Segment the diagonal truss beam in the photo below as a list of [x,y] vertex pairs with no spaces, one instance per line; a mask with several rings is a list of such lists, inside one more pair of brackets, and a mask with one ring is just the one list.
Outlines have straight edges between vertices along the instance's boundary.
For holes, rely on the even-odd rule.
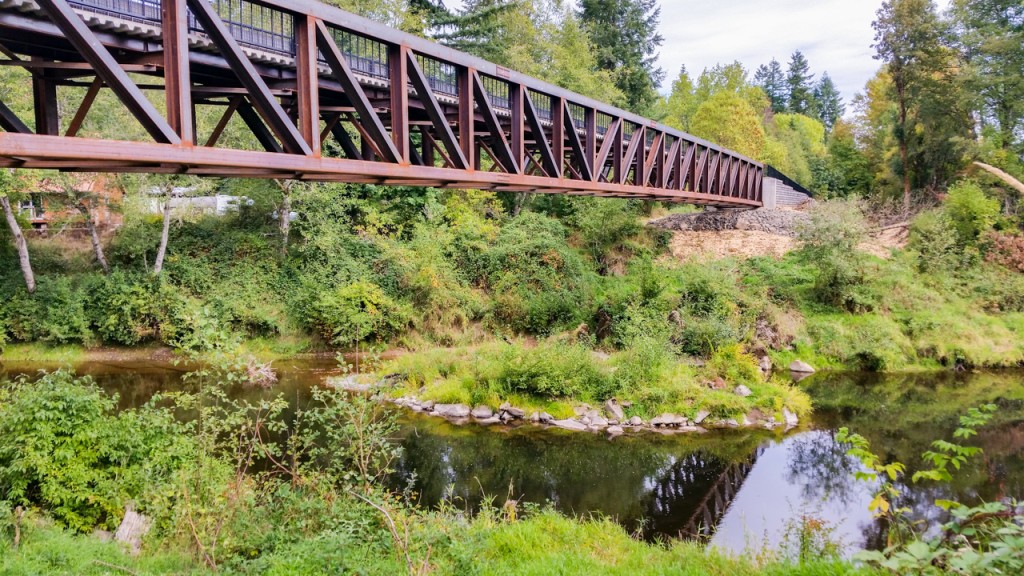
[[564,125],[564,130],[568,137],[571,148],[576,159],[580,172],[581,179],[588,180],[592,180],[592,169],[591,164],[592,160],[587,155],[574,123],[568,102],[563,100],[562,109],[562,114]]
[[594,176],[600,176],[603,172],[609,156],[617,140],[622,128],[622,121],[618,118],[614,118],[610,124],[604,135],[604,139],[598,155],[598,159],[595,163],[595,172]]
[[0,100],[0,125],[5,131],[26,134],[31,134],[32,130],[4,103]]
[[409,76],[418,98],[423,104],[428,116],[454,164],[453,168],[466,169],[470,166],[466,157],[453,132],[451,127],[432,90],[413,52],[406,52]]
[[522,173],[519,163],[516,159],[508,140],[494,110],[490,97],[486,90],[478,73],[473,70],[472,77],[473,87],[478,105],[481,111],[484,122],[490,134],[497,144],[494,151],[497,155],[496,160],[506,172],[518,174]]
[[178,135],[129,77],[92,31],[65,0],[38,0],[37,3],[71,43],[119,98],[155,141],[161,143],[180,144],[181,140]]
[[[213,8],[207,0],[188,0],[188,5],[196,19],[219,50],[221,55],[245,88],[253,105],[279,140],[284,151],[294,154],[313,155],[312,150],[280,104],[254,66]],[[64,0],[45,0],[50,2]]]
[[318,48],[324,57],[335,78],[341,85],[344,92],[349,98],[356,110],[365,131],[377,146],[384,161],[397,164],[403,163],[404,159],[392,139],[388,134],[384,126],[348,64],[334,41],[330,32],[322,21],[316,21],[316,39]]
[[543,170],[550,177],[557,178],[561,176],[560,163],[556,161],[555,157],[549,144],[537,111],[533,103],[528,91],[524,91],[524,96],[523,100],[525,115],[536,143],[536,147],[540,153]]

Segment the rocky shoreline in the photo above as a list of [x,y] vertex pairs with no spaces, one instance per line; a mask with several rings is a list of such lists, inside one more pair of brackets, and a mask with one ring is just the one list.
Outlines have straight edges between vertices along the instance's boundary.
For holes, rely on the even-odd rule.
[[[385,401],[421,414],[442,418],[459,425],[474,423],[482,426],[497,425],[529,425],[583,432],[603,433],[613,437],[630,432],[646,431],[664,434],[689,433],[701,434],[713,429],[757,429],[774,430],[780,428],[787,431],[799,425],[799,417],[787,407],[782,408],[780,420],[773,414],[767,414],[756,408],[751,410],[741,418],[715,418],[705,409],[688,416],[666,412],[646,421],[638,416],[626,417],[626,411],[632,404],[611,399],[596,408],[584,403],[574,406],[575,417],[559,419],[545,412],[529,411],[506,403],[496,408],[485,405],[447,404],[421,399],[413,395],[385,398]],[[388,378],[372,384],[361,383],[356,375],[327,380],[329,385],[346,391],[362,393],[372,392],[388,385]],[[815,371],[808,364],[796,360],[789,368],[794,375],[806,375]],[[733,393],[742,397],[751,396],[751,390],[740,384],[733,389]]]

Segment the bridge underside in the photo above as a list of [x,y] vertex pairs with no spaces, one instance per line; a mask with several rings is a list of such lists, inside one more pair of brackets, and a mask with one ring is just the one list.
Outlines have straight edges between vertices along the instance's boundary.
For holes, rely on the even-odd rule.
[[[0,65],[24,68],[31,83],[31,108],[10,99],[0,103],[0,166],[96,172],[186,173],[206,176],[276,178],[626,197],[744,207],[761,206],[762,165],[733,152],[618,109],[318,3],[301,0],[0,0]],[[124,129],[134,139],[97,139],[84,132],[100,94],[113,93],[138,124]]]

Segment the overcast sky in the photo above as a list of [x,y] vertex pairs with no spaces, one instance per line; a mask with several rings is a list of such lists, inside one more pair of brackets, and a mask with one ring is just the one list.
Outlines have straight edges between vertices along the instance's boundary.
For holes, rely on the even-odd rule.
[[[880,63],[872,58],[873,30],[870,26],[883,0],[661,0],[661,34],[665,37],[658,62],[667,74],[661,90],[667,93],[683,64],[694,79],[703,69],[738,59],[752,75],[758,66],[775,58],[786,68],[790,55],[800,49],[808,59],[816,81],[823,71],[828,71],[848,103],[878,69]],[[940,9],[945,9],[950,0],[937,0]]]

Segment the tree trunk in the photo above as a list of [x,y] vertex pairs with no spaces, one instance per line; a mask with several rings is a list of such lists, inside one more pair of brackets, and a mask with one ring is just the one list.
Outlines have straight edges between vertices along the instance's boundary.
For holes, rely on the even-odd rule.
[[15,244],[19,257],[20,265],[28,292],[35,293],[36,285],[26,241],[16,220],[7,196],[0,196],[0,205],[2,205],[3,211],[14,238]]
[[900,132],[899,143],[899,150],[901,159],[903,176],[903,202],[905,214],[909,215],[911,207],[911,186],[909,160],[907,126],[907,108],[905,91],[902,87],[898,87],[899,109],[899,128]]
[[513,208],[512,217],[515,217],[519,215],[529,199],[529,195],[526,193],[520,192],[514,194]]
[[164,261],[169,240],[169,231],[171,219],[171,200],[173,196],[173,187],[167,190],[165,205],[163,212],[163,223],[161,237],[153,269],[153,274],[157,276],[161,274]]
[[85,216],[86,226],[89,233],[96,258],[102,269],[105,275],[110,273],[109,265],[105,257],[102,244],[98,232],[91,216],[91,212],[85,202],[81,201],[77,205],[78,210]]
[[279,210],[279,216],[278,220],[280,237],[280,246],[279,251],[280,257],[283,261],[287,256],[290,231],[291,193],[294,185],[294,181],[277,182],[282,192],[282,201]]

